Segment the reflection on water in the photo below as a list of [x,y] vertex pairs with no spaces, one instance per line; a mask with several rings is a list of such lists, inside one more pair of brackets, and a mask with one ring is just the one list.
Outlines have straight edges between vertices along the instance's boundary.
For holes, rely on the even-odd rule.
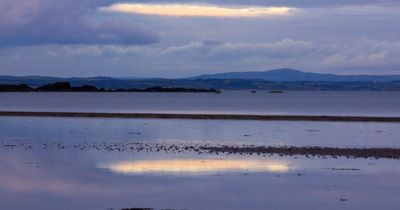
[[[97,210],[148,207],[159,209],[272,209],[280,210],[295,209],[303,210],[314,209],[360,209],[367,210],[378,209],[397,210],[400,203],[398,197],[400,190],[400,169],[398,160],[342,159],[316,159],[285,157],[216,156],[207,154],[202,156],[187,154],[179,154],[178,160],[175,153],[123,153],[68,149],[62,150],[44,149],[24,150],[0,148],[0,209],[15,210],[25,209],[58,210]],[[358,170],[340,170],[353,168]]]
[[130,174],[155,173],[168,173],[191,174],[211,173],[222,172],[244,171],[259,172],[287,172],[289,168],[288,164],[281,162],[276,162],[264,160],[226,159],[175,159],[171,160],[151,160],[129,161],[120,161],[107,164],[100,164],[100,168],[108,169],[115,173]]
[[31,140],[60,141],[66,142],[89,141],[128,141],[152,142],[157,141],[175,143],[180,142],[184,143],[209,142],[224,144],[240,143],[282,146],[282,145],[301,146],[358,147],[400,147],[399,135],[400,137],[400,123],[378,123],[330,122],[307,122],[285,121],[247,121],[213,120],[190,120],[136,119],[72,118],[21,117],[0,117],[0,141],[17,140],[27,141]]
[[[194,144],[201,142],[211,142],[215,144],[234,143],[259,144],[266,145],[270,144],[344,146],[358,145],[363,147],[386,146],[399,147],[400,123],[369,123],[295,122],[275,121],[271,122],[253,121],[217,121],[117,119],[55,118],[44,118],[0,117],[0,143],[10,146],[0,147],[0,209],[15,210],[25,209],[58,210],[81,210],[116,209],[142,207],[161,209],[271,209],[279,210],[296,209],[302,210],[315,209],[356,209],[371,210],[375,209],[398,210],[400,205],[399,197],[400,193],[400,160],[386,160],[331,158],[325,159],[298,157],[198,154],[137,151],[125,152],[98,150],[97,146],[125,144],[127,142],[140,142],[151,145],[160,142],[179,145],[175,142]],[[73,145],[82,145],[77,149]]]

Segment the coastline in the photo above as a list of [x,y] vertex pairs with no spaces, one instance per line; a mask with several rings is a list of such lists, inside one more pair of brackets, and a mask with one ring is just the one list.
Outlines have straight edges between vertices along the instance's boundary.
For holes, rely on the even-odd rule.
[[25,111],[0,111],[0,116],[32,117],[76,117],[99,118],[133,118],[156,119],[186,119],[209,120],[247,120],[270,121],[317,121],[340,122],[387,122],[400,123],[400,117],[389,117],[367,116],[340,116],[318,115],[261,115],[227,114],[201,114],[155,113],[122,113],[78,112],[47,112]]

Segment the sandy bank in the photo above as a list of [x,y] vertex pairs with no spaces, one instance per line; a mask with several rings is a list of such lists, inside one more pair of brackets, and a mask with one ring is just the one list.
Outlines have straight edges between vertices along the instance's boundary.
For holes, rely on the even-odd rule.
[[386,117],[364,116],[328,116],[306,115],[253,115],[231,114],[191,114],[159,113],[98,113],[76,112],[41,112],[19,111],[0,111],[0,116],[15,116],[38,117],[78,117],[101,118],[143,118],[166,119],[184,119],[225,120],[255,120],[270,121],[274,120],[301,121],[327,121],[350,122],[400,122],[400,117]]

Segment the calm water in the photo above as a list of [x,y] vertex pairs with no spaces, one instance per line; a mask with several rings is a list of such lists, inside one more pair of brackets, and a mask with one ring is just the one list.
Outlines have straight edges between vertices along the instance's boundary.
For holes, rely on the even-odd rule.
[[[327,158],[326,159],[297,157],[221,155],[195,154],[190,152],[178,153],[168,152],[111,152],[69,147],[63,148],[43,148],[43,142],[67,145],[71,143],[78,143],[108,141],[112,142],[127,141],[133,142],[202,143],[234,144],[251,143],[265,145],[312,145],[378,147],[384,146],[399,147],[400,123],[366,123],[258,121],[199,120],[119,119],[54,118],[38,117],[0,117],[0,145],[14,144],[23,146],[12,147],[0,146],[0,208],[12,210],[23,209],[79,209],[86,210],[131,208],[132,207],[149,207],[159,209],[279,209],[380,209],[397,210],[400,203],[398,196],[400,192],[400,160]],[[26,147],[27,143],[33,146],[32,150]]]
[[398,160],[332,159],[317,159],[274,157],[230,156],[212,156],[208,155],[151,153],[109,153],[93,151],[59,150],[49,150],[39,149],[30,151],[0,148],[0,209],[16,210],[21,209],[61,209],[104,210],[112,208],[117,209],[132,207],[150,207],[158,209],[302,209],[372,209],[397,210],[400,203],[398,196],[400,192],[400,169]]
[[[204,120],[121,119],[83,118],[11,117],[0,117],[0,209],[14,210],[27,209],[51,210],[55,209],[102,210],[141,207],[161,209],[280,209],[334,209],[397,210],[400,205],[400,160],[374,159],[317,158],[244,155],[214,155],[193,153],[112,151],[76,148],[74,144],[89,145],[98,142],[116,143],[121,142],[135,142],[177,144],[235,144],[352,147],[400,147],[400,123],[317,122],[265,121]],[[280,114],[308,114],[400,116],[400,94],[395,92],[290,92],[283,94],[251,93],[238,91],[219,94],[96,93],[0,93],[0,110],[37,111],[133,112],[150,112]],[[57,145],[54,147],[45,147],[43,143]]]
[[345,115],[382,116],[400,116],[400,92],[352,92],[340,91],[336,92],[328,91],[290,91],[283,94],[273,94],[261,91],[254,94],[249,93],[249,91],[226,91],[221,94],[199,93],[0,93],[0,110],[35,111],[70,111],[93,112],[146,112],[169,113],[217,113],[276,114]]
[[287,121],[245,121],[223,120],[186,120],[138,119],[116,119],[94,118],[59,118],[37,117],[0,117],[0,140],[20,140],[71,141],[121,141],[128,140],[146,142],[191,143],[195,142],[229,144],[248,144],[246,143],[265,145],[315,146],[352,147],[400,147],[400,123],[383,123],[371,122],[367,123],[355,122],[309,122]]

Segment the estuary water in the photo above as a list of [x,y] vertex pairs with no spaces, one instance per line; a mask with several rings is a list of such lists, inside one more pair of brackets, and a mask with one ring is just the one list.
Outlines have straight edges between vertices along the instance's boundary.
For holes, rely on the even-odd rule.
[[[264,155],[254,154],[202,153],[191,151],[178,151],[173,149],[174,145],[220,145],[305,146],[373,148],[378,147],[400,148],[400,123],[362,122],[247,121],[233,120],[133,119],[103,118],[17,117],[0,116],[0,209],[17,210],[21,209],[62,210],[76,209],[89,210],[119,210],[123,208],[184,209],[274,209],[278,210],[297,209],[303,210],[314,209],[343,210],[358,209],[373,210],[378,209],[397,210],[400,205],[398,197],[400,193],[400,160],[363,158]],[[0,93],[0,111],[129,112],[180,113],[274,114],[345,115],[370,116],[400,116],[400,92],[288,92],[281,94],[273,94],[265,92],[227,91],[221,94],[194,93]],[[141,144],[173,148],[166,150],[129,149],[133,145]]]
[[130,208],[179,209],[199,210],[204,209],[216,210],[223,209],[274,209],[278,210],[295,209],[305,210],[312,209],[343,210],[359,209],[370,210],[380,209],[397,210],[400,203],[398,196],[400,192],[400,169],[398,160],[344,159],[311,159],[303,157],[265,157],[177,154],[106,152],[59,149],[55,150],[37,148],[29,151],[19,148],[0,148],[0,208],[9,210],[32,209],[51,210],[55,209],[66,210],[102,210]]
[[269,93],[266,91],[259,91],[253,94],[248,91],[225,91],[221,94],[205,93],[0,93],[0,110],[5,111],[57,111],[80,112],[151,113],[206,113],[211,114],[215,113],[222,114],[269,114],[318,115],[338,115],[361,116],[400,116],[400,92],[395,92],[349,91],[290,91],[280,94]]
[[0,117],[0,208],[12,210],[25,209],[41,209],[45,210],[60,209],[104,210],[130,208],[179,209],[275,209],[279,210],[294,209],[306,210],[311,209],[363,209],[367,210],[380,209],[397,210],[399,205],[400,185],[398,181],[400,174],[399,160],[388,159],[323,158],[300,156],[217,154],[165,151],[126,150],[123,146],[114,150],[98,149],[98,145],[116,145],[120,143],[133,145],[138,143],[166,145],[187,144],[209,144],[238,145],[242,144],[271,145],[353,147],[399,147],[400,123],[367,123],[263,121],[204,120],[129,119],[25,117]]
[[270,121],[214,120],[147,119],[89,118],[64,118],[42,117],[0,117],[0,140],[31,140],[71,142],[78,141],[126,141],[180,143],[214,143],[227,145],[234,144],[251,144],[269,146],[312,146],[335,147],[400,147],[400,123],[364,122],[336,122]]

